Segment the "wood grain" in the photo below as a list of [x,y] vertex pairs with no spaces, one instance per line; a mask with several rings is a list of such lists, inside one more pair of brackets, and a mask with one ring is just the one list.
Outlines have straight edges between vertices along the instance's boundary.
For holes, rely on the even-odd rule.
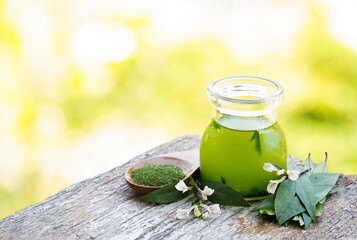
[[73,185],[63,190],[41,202],[30,206],[5,218],[0,221],[0,239],[273,239],[277,238],[296,239],[357,239],[357,176],[352,175],[348,176],[341,175],[340,183],[346,186],[346,190],[330,196],[323,208],[323,216],[306,231],[294,224],[289,227],[277,227],[274,218],[262,216],[255,212],[251,213],[251,208],[223,207],[222,215],[217,219],[205,220],[193,218],[185,220],[175,220],[175,209],[188,207],[183,201],[171,204],[155,204],[142,201],[138,199],[139,195],[127,186],[124,179],[124,172],[132,164],[146,158],[172,152],[194,149],[199,147],[199,137],[195,135],[185,135],[170,142],[157,147],[135,158],[123,165],[107,172]]

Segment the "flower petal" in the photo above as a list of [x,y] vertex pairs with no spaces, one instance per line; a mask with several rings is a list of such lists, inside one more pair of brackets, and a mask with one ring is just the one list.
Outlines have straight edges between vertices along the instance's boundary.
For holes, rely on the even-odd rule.
[[192,208],[186,209],[178,209],[176,212],[176,218],[179,219],[183,219],[187,218],[190,213],[194,208],[194,206],[190,207]]
[[271,172],[277,172],[278,170],[275,166],[269,163],[264,163],[263,169],[266,171]]
[[220,209],[219,204],[216,204],[209,206],[207,210],[208,210],[208,211],[211,215],[212,218],[216,218],[221,214],[221,210]]
[[175,187],[178,191],[182,191],[184,194],[188,189],[188,188],[184,182],[185,181],[181,180],[175,185]]
[[271,194],[274,194],[278,185],[279,184],[275,181],[270,180],[270,181],[267,187],[267,192]]
[[202,216],[202,218],[205,219],[209,218],[209,216],[210,216],[208,212],[204,213]]
[[176,218],[179,219],[183,219],[187,218],[187,217],[189,213],[190,212],[186,209],[180,209],[176,211]]
[[198,192],[201,194],[203,199],[206,200],[207,200],[207,196],[212,195],[214,191],[214,189],[212,189],[207,186],[206,185],[203,191],[202,190],[198,188]]
[[286,178],[286,176],[284,176],[278,180],[277,181],[276,179],[277,183],[279,183],[283,182]]
[[297,180],[300,174],[300,172],[296,170],[291,170],[293,171],[287,171],[287,174],[290,180],[295,181]]
[[212,189],[207,186],[206,185],[203,191],[199,191],[201,194],[204,200],[207,200],[207,196],[209,196],[213,194],[214,193],[214,189]]
[[277,180],[270,180],[268,185],[267,188],[267,192],[273,194],[274,194],[277,188],[278,184],[285,180],[286,178],[286,176],[283,176],[281,179]]

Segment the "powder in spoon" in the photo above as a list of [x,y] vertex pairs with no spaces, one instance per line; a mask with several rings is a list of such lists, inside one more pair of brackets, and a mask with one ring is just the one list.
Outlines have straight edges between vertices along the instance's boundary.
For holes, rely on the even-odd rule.
[[145,186],[161,186],[166,185],[171,183],[175,183],[184,178],[185,176],[181,168],[171,165],[149,165],[144,167],[138,168],[131,172],[131,177],[134,183]]

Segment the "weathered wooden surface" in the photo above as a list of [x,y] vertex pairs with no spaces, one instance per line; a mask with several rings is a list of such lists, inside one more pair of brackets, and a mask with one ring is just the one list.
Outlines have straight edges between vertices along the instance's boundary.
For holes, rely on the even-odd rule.
[[166,205],[149,203],[139,200],[138,195],[127,186],[124,180],[124,172],[132,163],[148,157],[171,152],[199,148],[199,137],[194,135],[187,135],[160,146],[133,159],[127,163],[108,172],[78,183],[63,190],[41,202],[28,207],[12,215],[0,220],[0,239],[198,239],[267,239],[271,238],[302,239],[357,239],[357,176],[343,176],[340,182],[348,187],[342,192],[330,196],[323,208],[323,216],[306,231],[295,225],[288,227],[277,227],[274,218],[262,216],[255,212],[251,213],[249,208],[223,207],[222,215],[217,219],[205,220],[192,218],[185,220],[175,220],[175,210],[179,208],[188,208],[184,201]]

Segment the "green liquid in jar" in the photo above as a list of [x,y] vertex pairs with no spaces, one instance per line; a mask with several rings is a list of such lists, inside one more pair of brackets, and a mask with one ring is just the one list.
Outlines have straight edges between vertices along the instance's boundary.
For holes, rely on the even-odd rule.
[[280,178],[277,174],[263,170],[263,165],[268,161],[276,164],[284,168],[286,166],[287,150],[285,137],[283,132],[277,122],[271,124],[267,119],[259,118],[246,118],[223,116],[217,120],[213,120],[206,129],[202,137],[200,152],[200,159],[201,179],[206,182],[211,180],[221,182],[223,177],[227,184],[247,198],[253,198],[267,195],[266,188],[270,180]]

